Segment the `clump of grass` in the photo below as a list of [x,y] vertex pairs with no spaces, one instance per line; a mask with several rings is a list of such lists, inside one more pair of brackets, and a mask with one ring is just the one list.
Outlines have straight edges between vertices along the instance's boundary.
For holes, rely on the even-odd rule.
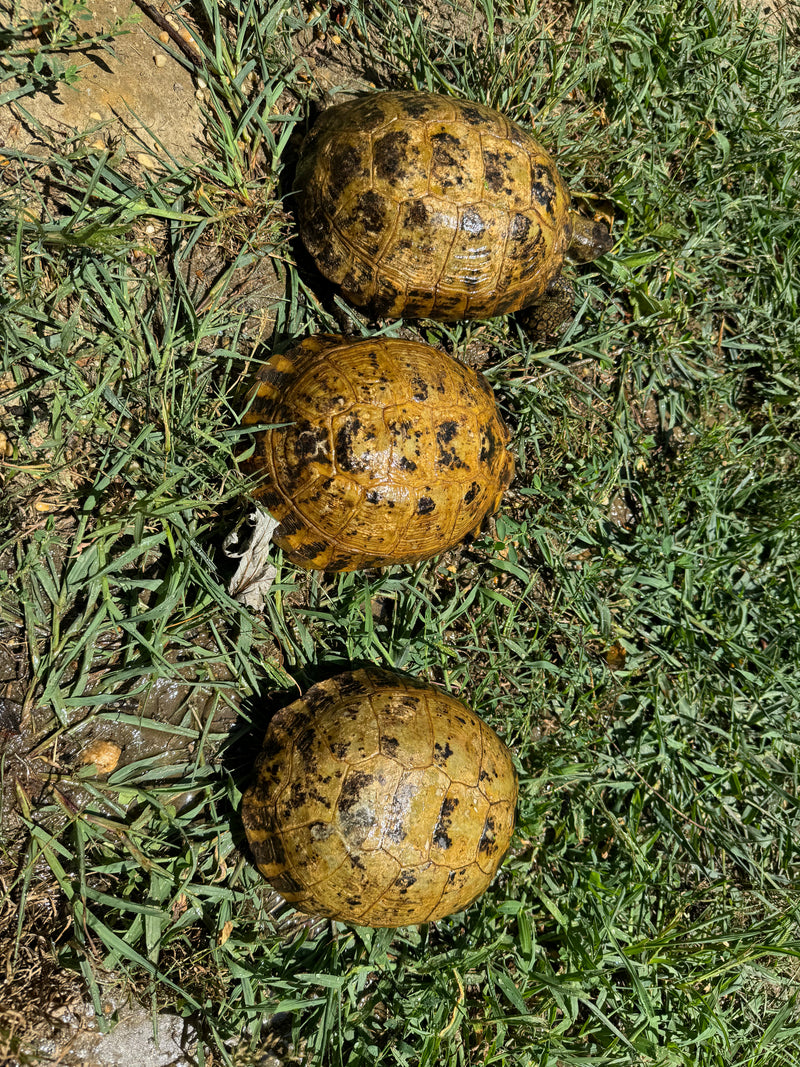
[[[389,2],[313,13],[318,42],[369,58],[391,87],[420,86],[485,100],[536,126],[588,203],[614,206],[616,253],[580,273],[576,319],[557,347],[536,350],[511,322],[420,326],[420,335],[458,353],[474,345],[490,356],[490,376],[514,431],[519,477],[495,528],[454,555],[415,568],[329,578],[282,568],[263,619],[227,597],[216,548],[246,487],[236,470],[238,388],[262,351],[232,297],[238,268],[258,254],[279,259],[286,287],[271,314],[279,338],[329,324],[294,265],[284,206],[291,129],[303,110],[302,13],[283,7],[201,5],[214,151],[195,171],[173,167],[161,178],[130,177],[108,156],[56,148],[46,163],[9,155],[1,229],[10,247],[0,275],[4,317],[2,427],[13,450],[3,469],[0,621],[25,639],[24,702],[38,789],[3,765],[5,804],[15,804],[28,849],[15,877],[4,873],[23,928],[34,887],[53,886],[65,932],[52,951],[101,1004],[103,973],[123,974],[142,998],[195,1020],[215,1058],[248,1063],[271,1039],[306,1063],[774,1064],[792,1055],[797,1039],[798,638],[797,277],[797,55],[748,12],[713,4],[654,5],[644,12],[607,0],[552,18],[532,7],[480,5],[468,18],[443,4],[430,15]],[[491,891],[466,912],[428,928],[378,931],[296,923],[253,872],[236,813],[266,709],[322,671],[363,659],[415,672],[460,693],[505,735],[519,763],[521,794],[516,845]],[[155,730],[163,742],[100,779],[73,757],[81,736],[98,729]],[[191,251],[219,241],[227,249],[209,297],[185,283]],[[189,693],[161,715],[152,693],[173,682]],[[147,219],[162,227],[154,244],[140,229]],[[42,192],[45,164],[58,196]],[[36,221],[18,211],[34,201]]]

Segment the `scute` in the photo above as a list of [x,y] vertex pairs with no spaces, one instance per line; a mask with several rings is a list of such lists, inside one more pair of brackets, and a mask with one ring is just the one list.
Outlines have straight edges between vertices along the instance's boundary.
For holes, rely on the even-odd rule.
[[381,752],[395,760],[406,770],[429,767],[433,761],[434,729],[428,705],[428,694],[425,688],[414,689],[384,686],[371,696],[370,701],[376,715],[381,739]]
[[452,869],[464,867],[476,862],[480,840],[489,810],[489,803],[477,789],[452,782],[442,802],[439,814],[434,830],[430,855],[434,862]]
[[[431,921],[465,906],[486,889],[507,850],[513,830],[517,783],[510,754],[496,734],[459,700],[427,684],[373,667],[340,675],[312,687],[304,697],[283,709],[269,725],[253,783],[243,797],[242,819],[254,857],[264,876],[299,910],[365,925],[392,926]],[[481,752],[491,752],[492,801],[476,783],[483,779]],[[469,766],[474,782],[454,780],[451,771],[462,773]]]
[[506,755],[505,746],[499,740],[495,732],[481,722],[481,740],[482,748],[480,769],[477,782],[478,788],[491,803],[503,801],[506,797],[505,775],[506,771]]
[[292,901],[297,909],[312,914],[319,912],[339,920],[342,912],[351,917],[347,921],[363,925],[370,925],[363,917],[384,894],[400,872],[399,864],[381,852],[364,852],[360,853],[348,853],[344,863],[325,881],[317,884],[312,890],[311,899]]
[[400,129],[389,128],[384,132],[375,134],[372,142],[373,188],[383,195],[394,198],[398,185],[406,189],[425,188],[431,164],[432,148],[424,139],[424,125],[410,121]]
[[476,863],[466,867],[450,870],[443,891],[432,919],[439,918],[452,912],[464,909],[476,899],[475,883],[480,876],[475,874],[479,869]]
[[352,693],[337,693],[336,698],[326,702],[317,713],[314,727],[320,739],[317,767],[327,765],[327,752],[338,762],[345,763],[348,768],[356,767],[379,754],[381,739],[378,720],[369,701],[363,700],[360,691]]
[[437,738],[434,745],[434,763],[444,771],[451,780],[473,788],[477,787],[482,765],[484,727],[488,730],[475,714],[459,702],[452,699],[440,705],[436,728]]
[[[528,306],[542,298],[549,282],[559,274],[569,238],[570,196],[550,157],[534,138],[497,111],[479,104],[427,92],[380,92],[327,109],[312,128],[302,148],[296,180],[298,222],[301,236],[323,274],[341,289],[346,299],[374,314],[449,319],[487,317]],[[520,220],[524,220],[525,242],[520,244]]]
[[319,883],[327,883],[339,868],[348,860],[348,849],[332,823],[317,821],[299,827],[284,830],[280,837],[284,852],[284,863],[298,886],[312,888]]
[[[318,553],[325,551],[333,538],[350,523],[363,504],[363,494],[357,482],[330,476],[329,471],[323,471],[309,481],[308,485],[298,485],[293,496],[293,510],[297,517],[297,534],[293,539],[290,527],[291,515],[287,515],[281,534],[294,549],[293,561],[302,566],[309,566]],[[282,497],[278,496],[274,505],[268,503],[269,510],[278,509],[282,503]]]
[[254,452],[243,468],[261,479],[253,492],[279,523],[273,539],[295,565],[314,569],[347,570],[419,562],[452,546],[479,530],[485,518],[496,510],[513,474],[514,462],[507,448],[510,438],[488,383],[480,374],[426,345],[391,337],[352,341],[338,336],[322,335],[306,339],[290,352],[274,356],[259,371],[243,421],[245,427],[263,427],[254,434]]
[[454,204],[466,204],[480,199],[483,189],[483,176],[480,169],[474,166],[473,160],[481,156],[481,137],[479,129],[456,121],[438,123],[429,123],[426,130],[428,142],[432,147],[431,161],[428,180],[428,190],[431,195],[440,197]]
[[505,851],[507,836],[513,829],[515,810],[515,806],[505,799],[494,804],[489,808],[478,845],[477,864],[486,875],[495,870],[498,863]]
[[[394,927],[430,921],[441,916],[435,914],[448,880],[448,871],[429,862],[412,869],[406,868],[400,871],[393,882],[375,902],[367,913],[360,917],[359,924],[377,927]],[[420,899],[434,901],[424,918],[420,918]]]
[[386,821],[382,813],[388,796],[394,796],[404,770],[395,761],[378,756],[368,762],[368,766],[351,769],[345,777],[336,807],[334,823],[342,839],[350,852],[369,851],[383,847],[386,831]]

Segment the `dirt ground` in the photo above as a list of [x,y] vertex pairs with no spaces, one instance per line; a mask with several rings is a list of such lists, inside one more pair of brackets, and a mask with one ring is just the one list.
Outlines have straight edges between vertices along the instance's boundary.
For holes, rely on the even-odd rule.
[[[0,138],[8,147],[46,153],[46,144],[25,112],[57,141],[84,135],[90,142],[106,147],[124,142],[127,155],[140,166],[155,168],[159,155],[167,153],[179,162],[195,160],[203,148],[203,120],[196,82],[189,70],[171,54],[177,50],[169,35],[144,16],[137,6],[128,0],[92,0],[92,18],[80,24],[88,38],[115,30],[112,52],[102,44],[90,44],[78,54],[63,55],[64,60],[79,66],[79,80],[74,85],[61,85],[54,97],[40,92],[0,111]],[[42,5],[29,1],[26,6],[32,13]],[[0,11],[8,15],[7,4],[1,4]]]

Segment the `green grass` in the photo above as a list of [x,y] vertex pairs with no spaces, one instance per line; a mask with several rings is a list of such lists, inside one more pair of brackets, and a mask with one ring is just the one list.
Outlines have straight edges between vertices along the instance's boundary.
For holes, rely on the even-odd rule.
[[[0,873],[19,914],[13,945],[34,924],[36,892],[51,892],[61,916],[48,953],[79,974],[99,1009],[108,971],[123,979],[143,1002],[193,1018],[216,1062],[251,1063],[270,1033],[285,1060],[322,1064],[771,1067],[798,1063],[800,632],[800,331],[798,327],[800,62],[789,38],[765,31],[758,8],[595,0],[557,17],[530,6],[482,3],[452,30],[444,4],[431,16],[392,1],[352,5],[349,22],[287,5],[228,4],[224,27],[216,3],[196,6],[208,29],[207,110],[215,148],[199,166],[131,177],[122,160],[75,141],[54,143],[46,160],[4,149],[0,209],[1,427],[11,445],[0,482],[0,627],[5,643],[22,640],[27,768],[2,760],[3,803],[25,832],[3,842]],[[251,265],[271,258],[284,288],[271,310],[277,341],[333,325],[295,266],[281,177],[316,86],[297,34],[314,29],[363,76],[381,87],[435,88],[487,101],[536,129],[588,203],[614,212],[615,253],[578,274],[577,316],[558,346],[537,349],[512,322],[420,326],[420,336],[453,352],[489,352],[489,375],[513,430],[519,475],[495,528],[451,560],[331,579],[282,567],[264,618],[248,613],[227,596],[217,545],[238,517],[246,483],[234,468],[240,392],[266,333],[241,313],[234,282]],[[417,673],[458,692],[503,733],[517,758],[521,786],[516,843],[494,886],[474,907],[431,928],[388,931],[292,925],[290,908],[277,906],[250,862],[236,814],[264,708],[336,667],[365,660]],[[0,100],[24,108],[27,92],[73,76],[52,51],[69,47],[77,9],[63,3],[33,52],[25,23],[5,33]],[[75,763],[82,739],[92,732],[132,737],[148,723],[161,740],[103,780]],[[182,272],[193,249],[220,244],[219,284],[198,299]],[[180,681],[180,700],[162,706],[157,693]]]

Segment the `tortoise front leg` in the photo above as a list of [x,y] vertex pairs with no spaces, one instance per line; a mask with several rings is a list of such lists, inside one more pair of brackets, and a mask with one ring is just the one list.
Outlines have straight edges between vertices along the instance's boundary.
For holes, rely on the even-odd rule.
[[535,340],[543,342],[556,337],[564,330],[573,317],[575,292],[572,283],[560,273],[549,283],[545,292],[539,301],[518,313],[518,318],[525,331]]

